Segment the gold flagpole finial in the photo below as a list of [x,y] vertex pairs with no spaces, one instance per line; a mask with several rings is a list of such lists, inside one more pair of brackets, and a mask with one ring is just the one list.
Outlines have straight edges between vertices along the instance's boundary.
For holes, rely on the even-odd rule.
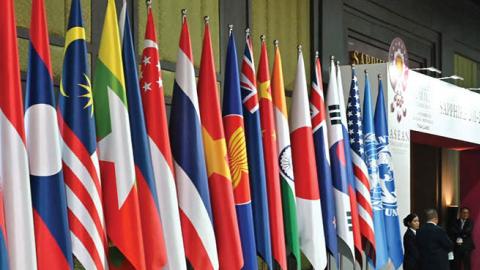
[[277,49],[279,46],[279,40],[275,39],[273,42],[274,45]]
[[297,47],[297,49],[298,53],[302,53],[302,46],[300,43]]
[[261,41],[264,42],[266,38],[266,36],[262,34],[260,37]]
[[232,34],[234,25],[233,24],[229,24],[228,27],[229,35],[231,35]]
[[207,24],[208,24],[210,19],[209,16],[204,16],[204,23]]

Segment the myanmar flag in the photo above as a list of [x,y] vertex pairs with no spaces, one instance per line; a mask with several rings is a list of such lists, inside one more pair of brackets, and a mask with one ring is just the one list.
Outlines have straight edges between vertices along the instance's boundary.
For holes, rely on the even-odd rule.
[[[93,93],[101,175],[107,232],[110,244],[116,247],[125,257],[127,261],[121,266],[130,264],[137,269],[145,269],[144,253],[137,192],[133,156],[124,77],[119,32],[117,21],[115,4],[114,0],[108,0],[103,31],[100,43],[99,55],[94,76],[94,86]],[[122,265],[112,262],[111,266],[117,267]]]

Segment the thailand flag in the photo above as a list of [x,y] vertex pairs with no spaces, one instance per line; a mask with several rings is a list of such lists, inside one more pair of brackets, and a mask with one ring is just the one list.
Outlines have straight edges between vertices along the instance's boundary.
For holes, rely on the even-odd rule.
[[29,59],[26,84],[25,107],[25,120],[27,149],[29,157],[29,163],[36,245],[38,265],[38,269],[73,269],[71,242],[67,214],[67,203],[65,191],[65,186],[62,169],[62,157],[60,147],[60,138],[55,105],[55,98],[53,90],[53,80],[50,62],[49,43],[44,4],[44,0],[33,0],[32,7]]
[[360,231],[362,239],[362,246],[369,261],[374,263],[375,259],[375,244],[374,231],[370,193],[369,175],[367,166],[365,161],[364,142],[364,138],[363,133],[359,91],[358,82],[356,75],[355,68],[352,66],[352,79],[349,97],[348,96],[347,116],[349,132],[351,151],[355,180],[356,198],[357,196],[359,219]]
[[170,124],[170,135],[174,160],[179,203],[184,243],[187,260],[194,269],[218,269],[219,265],[216,246],[208,184],[208,179],[204,155],[198,98],[193,63],[193,58],[186,16],[184,16],[183,21],[178,54],[172,102]]
[[227,50],[227,56],[225,68],[224,93],[223,100],[223,120],[229,158],[229,163],[234,191],[234,195],[238,225],[241,241],[244,264],[243,269],[247,270],[252,269],[257,269],[257,261],[253,217],[250,191],[249,172],[243,118],[242,104],[240,90],[240,84],[234,35],[230,32]]
[[141,60],[141,71],[140,86],[146,125],[147,130],[157,192],[158,197],[158,201],[165,242],[167,249],[167,262],[166,269],[182,270],[186,269],[186,265],[178,205],[177,192],[173,171],[174,170],[169,137],[163,85],[154,20],[150,4],[147,8],[147,20],[145,34],[144,47]]
[[339,259],[337,248],[336,222],[335,213],[335,204],[333,191],[331,170],[330,163],[330,157],[327,130],[327,117],[325,104],[320,62],[317,51],[315,58],[314,71],[312,77],[312,85],[310,97],[310,107],[312,122],[312,127],[315,149],[316,162],[322,209],[323,221],[327,251],[336,258],[338,265]]
[[395,269],[399,268],[403,261],[403,252],[397,206],[397,197],[395,189],[395,181],[391,158],[391,154],[389,150],[389,139],[387,117],[385,109],[385,103],[381,78],[379,75],[379,89],[377,98],[374,118],[375,132],[378,144],[377,145],[377,153],[379,181],[382,192],[382,200],[388,251],[388,257],[393,263]]
[[263,150],[262,133],[260,125],[260,120],[259,105],[256,84],[255,70],[252,45],[249,31],[247,28],[246,38],[246,42],[242,64],[241,77],[241,94],[242,98],[248,162],[252,199],[252,205],[254,220],[256,246],[258,255],[271,270],[272,268],[272,260],[269,215],[266,186],[266,179]]
[[[27,152],[25,144],[25,136],[23,112],[22,90],[20,80],[20,71],[18,57],[17,36],[13,1],[6,0],[0,2],[0,58],[3,62],[0,66],[0,79],[2,83],[0,103],[0,196],[3,201],[0,211],[0,256],[2,260],[0,264],[0,269],[37,269],[32,206],[29,177]],[[9,259],[7,260],[7,249]],[[8,246],[6,243],[8,238]]]
[[363,129],[365,157],[365,161],[368,169],[373,220],[374,230],[375,234],[376,258],[372,264],[378,269],[383,269],[388,260],[388,252],[386,240],[385,224],[384,221],[382,199],[382,190],[379,182],[377,162],[377,142],[375,134],[373,118],[373,111],[370,84],[367,72],[365,75],[365,83],[363,113]]
[[353,233],[352,214],[350,202],[347,169],[345,153],[345,144],[340,104],[337,86],[336,72],[333,57],[330,64],[330,72],[329,83],[327,91],[326,103],[328,114],[328,118],[327,122],[328,128],[328,135],[330,151],[333,186],[336,209],[336,226],[338,238],[338,250],[353,261],[355,252],[354,250]]
[[127,10],[127,2],[124,0],[119,19],[119,23],[122,45],[122,54],[127,98],[128,102],[129,116],[132,144],[135,167],[135,173],[138,190],[138,194],[143,243],[145,254],[145,264],[147,270],[160,269],[166,264],[167,258],[158,204],[158,196],[153,173],[152,161],[150,155],[149,143],[146,131],[145,122],[140,93],[139,81],[137,74],[137,65],[135,59],[135,55]]

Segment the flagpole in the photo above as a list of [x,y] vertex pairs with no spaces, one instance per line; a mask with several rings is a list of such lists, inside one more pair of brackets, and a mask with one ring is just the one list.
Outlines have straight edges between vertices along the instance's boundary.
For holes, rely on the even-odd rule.
[[[185,20],[187,15],[187,9],[181,9],[181,14],[182,24]],[[148,0],[146,1],[150,1],[152,0]]]

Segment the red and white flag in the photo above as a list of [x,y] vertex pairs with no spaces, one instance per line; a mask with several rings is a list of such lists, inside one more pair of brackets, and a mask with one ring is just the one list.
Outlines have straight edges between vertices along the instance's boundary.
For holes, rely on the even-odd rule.
[[37,269],[32,206],[27,152],[25,142],[24,116],[23,109],[22,90],[20,82],[20,72],[18,59],[17,38],[13,1],[5,0],[0,3],[0,58],[3,62],[0,66],[0,79],[2,83],[0,103],[0,195],[3,191],[6,227],[8,243],[9,263],[10,269]]
[[302,251],[315,269],[324,269],[327,265],[327,258],[321,208],[319,189],[312,129],[309,107],[308,93],[302,52],[299,51],[298,58],[297,71],[292,99],[292,104],[290,118],[290,127],[292,152],[297,204],[298,226],[300,245]]
[[163,228],[164,238],[167,250],[167,264],[166,269],[172,269],[179,270],[186,269],[185,253],[184,250],[174,175],[174,170],[169,137],[161,70],[155,27],[151,7],[148,7],[147,20],[144,43],[144,47],[141,60],[141,74],[140,83],[142,100],[148,137],[149,141],[155,181],[158,196],[160,213]]

